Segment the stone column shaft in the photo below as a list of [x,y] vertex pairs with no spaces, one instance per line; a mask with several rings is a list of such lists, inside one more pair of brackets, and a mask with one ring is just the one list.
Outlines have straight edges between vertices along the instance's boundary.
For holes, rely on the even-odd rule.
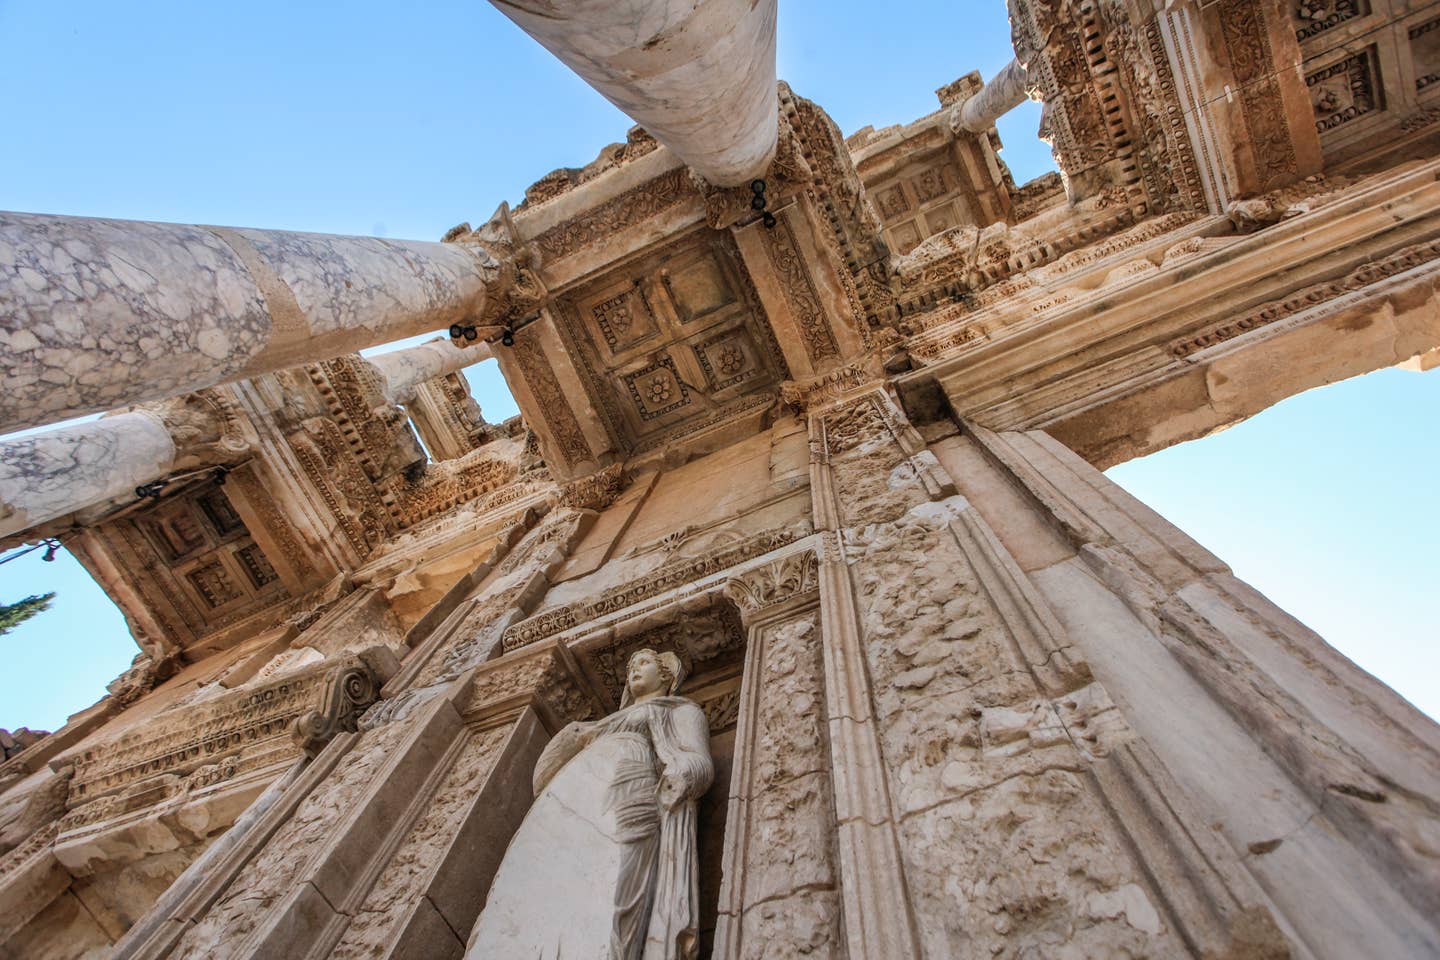
[[385,383],[385,394],[392,403],[403,404],[413,401],[417,387],[426,382],[458,371],[492,356],[490,345],[484,342],[468,347],[458,346],[452,341],[442,339],[425,343],[415,347],[369,357],[367,361],[379,371]]
[[186,392],[423,333],[478,315],[501,272],[501,263],[481,248],[454,244],[0,212],[0,433]]
[[978,133],[985,131],[1000,117],[1016,107],[1026,99],[1026,70],[1017,60],[1012,59],[987,83],[973,95],[951,108],[950,121],[952,130],[957,133],[963,131]]
[[7,537],[80,508],[133,493],[135,487],[168,473],[177,458],[176,444],[158,416],[146,411],[137,411],[47,431],[0,443],[0,537]]
[[615,3],[610,0],[492,0],[495,6],[713,185],[736,186],[763,175],[774,155],[778,136],[776,77],[776,0],[648,0],[642,3]]

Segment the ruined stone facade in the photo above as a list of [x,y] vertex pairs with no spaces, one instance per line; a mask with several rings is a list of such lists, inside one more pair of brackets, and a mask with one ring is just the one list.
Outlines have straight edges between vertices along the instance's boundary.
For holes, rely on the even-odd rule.
[[1440,729],[1230,572],[1223,562],[1102,476],[1103,468],[1231,424],[1301,390],[1440,350],[1440,4],[1386,0],[1010,0],[1016,55],[1061,173],[1017,186],[998,155],[999,136],[949,122],[983,84],[973,73],[940,90],[935,115],[843,138],[822,107],[779,85],[776,146],[760,186],[715,187],[639,128],[584,169],[554,172],[484,227],[446,237],[506,276],[478,318],[523,416],[486,424],[456,372],[419,384],[399,407],[375,367],[352,354],[258,374],[137,410],[169,432],[165,471],[138,497],[113,492],[9,538],[60,537],[122,608],[141,652],[100,702],[0,762],[0,957],[32,958],[462,957],[509,840],[529,808],[534,761],[561,726],[615,710],[629,654],[644,647],[678,654],[709,724],[716,777],[699,805],[700,955],[719,958],[1180,957],[1417,957],[1440,955]]

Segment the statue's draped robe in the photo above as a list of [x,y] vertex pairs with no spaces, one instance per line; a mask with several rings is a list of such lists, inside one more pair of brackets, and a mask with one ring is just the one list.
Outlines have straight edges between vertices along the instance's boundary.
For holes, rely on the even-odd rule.
[[[543,829],[535,820],[535,810],[546,809],[547,794],[565,781],[571,763],[609,778],[602,791],[604,810],[574,810],[574,816],[610,824],[609,836],[619,847],[615,882],[608,950],[609,960],[691,960],[697,955],[698,899],[696,824],[697,801],[713,778],[706,717],[696,703],[681,697],[663,696],[631,704],[593,724],[572,726],[555,737],[536,763],[536,782],[541,785],[534,808],[514,838],[491,893],[490,904],[506,897],[507,874],[523,868],[510,862],[528,847],[527,829]],[[529,899],[524,950],[536,949],[545,960],[608,956],[604,942],[580,945],[563,903]],[[477,935],[488,920],[483,913],[477,925]],[[586,873],[586,864],[574,863],[576,873]],[[588,855],[583,847],[572,854],[580,859]],[[592,896],[605,897],[607,891],[594,889]],[[491,936],[479,938],[494,944]]]

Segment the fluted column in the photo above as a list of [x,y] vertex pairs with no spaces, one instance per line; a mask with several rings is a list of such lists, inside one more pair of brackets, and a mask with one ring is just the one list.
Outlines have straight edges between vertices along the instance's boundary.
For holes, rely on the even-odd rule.
[[776,80],[776,0],[646,0],[637,4],[603,0],[492,0],[495,6],[709,182],[718,186],[736,186],[763,175],[774,155],[778,136]]
[[368,357],[368,362],[378,370],[383,380],[386,397],[393,403],[404,404],[413,401],[416,387],[423,383],[458,371],[492,356],[490,344],[483,341],[472,346],[461,347],[449,340],[439,339],[414,347]]
[[0,212],[0,433],[197,390],[211,385],[374,346],[477,317],[512,274],[496,257],[480,246]]
[[157,403],[125,413],[0,442],[0,538],[9,537],[80,509],[122,497],[134,497],[134,489],[179,469],[224,464],[244,456],[250,448],[249,426],[214,390]]
[[956,133],[965,132],[979,133],[984,131],[994,124],[997,119],[1016,107],[1026,99],[1026,70],[1017,60],[1012,59],[987,83],[977,92],[965,100],[952,106],[949,115],[950,128]]

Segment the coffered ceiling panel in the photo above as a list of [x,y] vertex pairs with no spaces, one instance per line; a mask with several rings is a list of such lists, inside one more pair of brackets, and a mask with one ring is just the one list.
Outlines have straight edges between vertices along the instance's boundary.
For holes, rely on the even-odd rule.
[[768,400],[788,372],[729,234],[701,228],[667,247],[628,262],[560,299],[554,306],[559,326],[609,432],[620,448],[634,452],[711,425]]

